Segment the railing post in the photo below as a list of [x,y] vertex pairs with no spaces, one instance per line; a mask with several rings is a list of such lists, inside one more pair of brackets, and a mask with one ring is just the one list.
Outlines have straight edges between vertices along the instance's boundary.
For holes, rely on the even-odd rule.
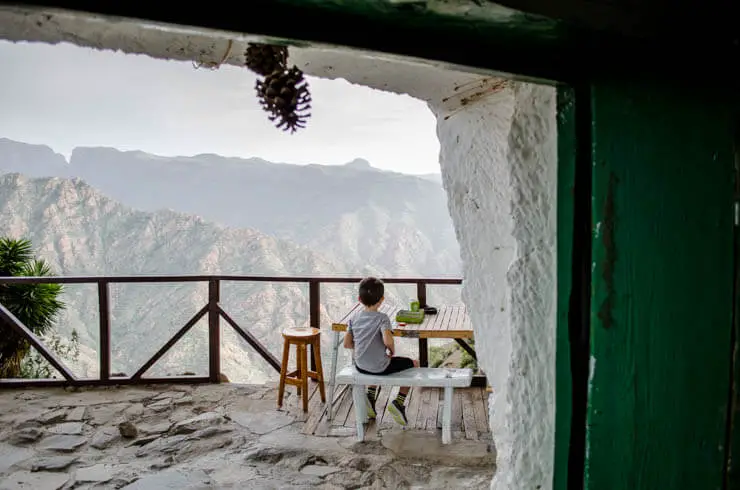
[[219,312],[220,292],[220,283],[219,279],[211,278],[208,284],[208,314],[209,336],[209,378],[212,383],[218,383],[220,379],[221,366],[220,365],[220,316]]
[[110,379],[111,361],[110,326],[110,283],[106,280],[98,280],[98,287],[99,313],[99,376],[101,380],[106,381]]
[[421,308],[427,306],[426,282],[422,281],[417,281],[417,299]]
[[[311,280],[309,283],[309,321],[310,327],[320,329],[320,289],[321,283],[317,280]],[[310,371],[316,371],[316,360],[313,353],[313,348],[310,351]]]
[[[421,367],[428,367],[428,342],[426,338],[419,338],[418,342],[419,346],[419,362]],[[422,281],[417,281],[417,300],[421,308],[427,306],[427,299],[426,282]]]

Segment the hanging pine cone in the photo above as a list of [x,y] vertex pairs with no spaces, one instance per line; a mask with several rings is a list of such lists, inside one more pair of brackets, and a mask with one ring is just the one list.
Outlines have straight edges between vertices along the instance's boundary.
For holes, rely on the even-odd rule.
[[259,75],[266,76],[278,70],[284,70],[286,67],[288,52],[287,47],[282,46],[254,43],[249,43],[245,53],[246,67]]
[[257,81],[256,90],[261,106],[269,115],[269,120],[275,123],[276,127],[293,133],[299,128],[304,128],[307,120],[310,116],[311,100],[307,82],[302,71],[295,66],[290,69],[276,71],[266,77],[264,81]]

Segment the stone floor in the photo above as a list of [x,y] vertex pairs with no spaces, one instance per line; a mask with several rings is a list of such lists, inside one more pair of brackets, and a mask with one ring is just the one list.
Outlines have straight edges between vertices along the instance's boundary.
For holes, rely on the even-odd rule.
[[156,386],[76,390],[66,389],[0,390],[0,490],[19,489],[46,490],[124,488],[130,490],[240,488],[278,489],[301,488],[335,489],[386,488],[444,488],[489,489],[495,459],[486,441],[458,440],[444,447],[435,433],[400,429],[372,435],[364,443],[355,442],[352,431],[329,438],[302,434],[304,419],[296,409],[297,397],[289,396],[283,411],[275,410],[275,387],[223,384],[196,386]]

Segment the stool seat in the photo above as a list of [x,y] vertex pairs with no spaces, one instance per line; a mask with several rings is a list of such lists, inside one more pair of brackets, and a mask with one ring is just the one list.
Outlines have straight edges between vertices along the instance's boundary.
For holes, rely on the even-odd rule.
[[282,334],[284,338],[295,339],[306,339],[311,337],[320,336],[320,330],[316,328],[306,327],[291,327],[283,330]]
[[[315,379],[318,383],[322,403],[326,402],[323,372],[320,351],[320,330],[312,327],[291,327],[283,330],[282,335],[284,339],[283,357],[281,366],[277,405],[281,409],[286,384],[297,386],[298,396],[302,395],[303,411],[308,412],[308,378]],[[288,368],[291,346],[296,345],[297,361],[295,370],[288,373]],[[316,365],[315,371],[310,371],[307,364],[309,345]]]

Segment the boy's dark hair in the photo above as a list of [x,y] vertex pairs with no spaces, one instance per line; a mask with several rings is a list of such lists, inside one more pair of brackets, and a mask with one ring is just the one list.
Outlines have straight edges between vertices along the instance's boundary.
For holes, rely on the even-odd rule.
[[384,285],[382,281],[374,277],[367,277],[360,282],[359,289],[359,298],[361,303],[366,306],[372,306],[378,303],[384,295]]

